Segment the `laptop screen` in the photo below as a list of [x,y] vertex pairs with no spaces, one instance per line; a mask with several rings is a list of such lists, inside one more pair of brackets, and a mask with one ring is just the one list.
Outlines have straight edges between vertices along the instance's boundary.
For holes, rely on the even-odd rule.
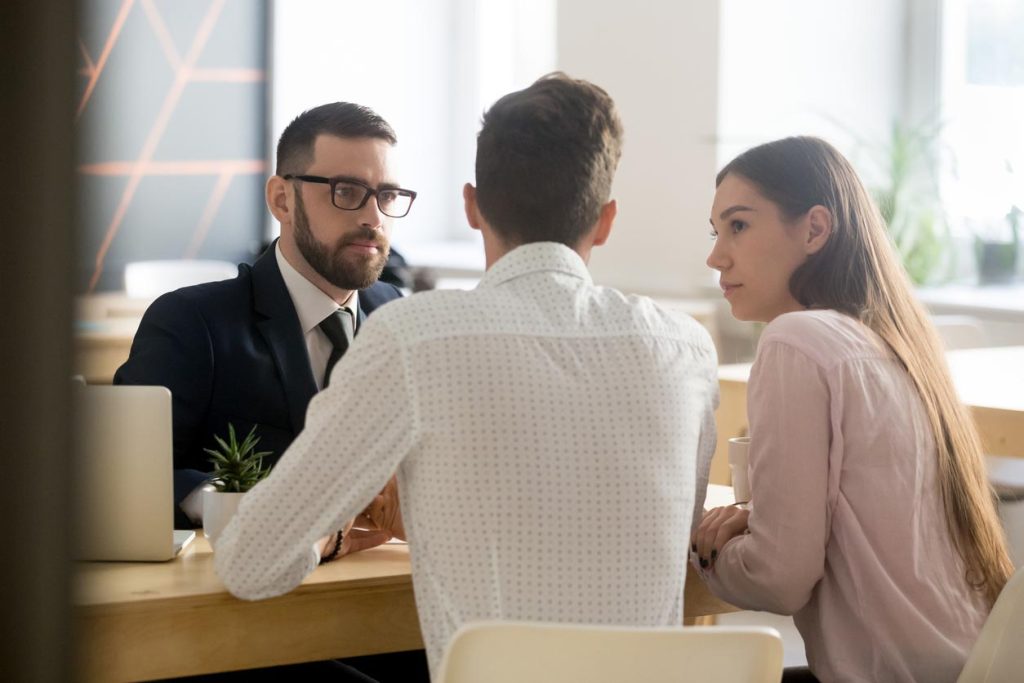
[[147,561],[167,560],[173,558],[172,421],[171,394],[167,388],[151,386],[74,386],[75,436],[74,480],[76,484],[76,557],[80,559]]

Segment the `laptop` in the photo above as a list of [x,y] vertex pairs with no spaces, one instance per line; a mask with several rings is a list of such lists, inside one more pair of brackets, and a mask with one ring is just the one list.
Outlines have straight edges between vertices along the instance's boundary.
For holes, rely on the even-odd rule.
[[172,406],[170,390],[155,386],[91,386],[73,384],[76,453],[73,472],[78,492],[75,503],[76,541],[74,552],[77,559],[113,561],[165,561],[174,558],[194,537],[194,531],[174,531]]

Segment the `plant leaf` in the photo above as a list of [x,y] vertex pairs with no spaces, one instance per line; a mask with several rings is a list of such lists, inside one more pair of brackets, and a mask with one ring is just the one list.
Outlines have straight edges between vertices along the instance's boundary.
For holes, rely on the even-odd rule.
[[246,492],[271,473],[270,466],[264,466],[263,458],[272,454],[271,450],[255,452],[255,446],[261,439],[256,433],[257,429],[255,424],[240,443],[237,433],[232,423],[228,423],[228,433],[226,441],[215,433],[213,437],[220,450],[204,448],[214,466],[213,479],[215,488],[220,491],[233,492]]

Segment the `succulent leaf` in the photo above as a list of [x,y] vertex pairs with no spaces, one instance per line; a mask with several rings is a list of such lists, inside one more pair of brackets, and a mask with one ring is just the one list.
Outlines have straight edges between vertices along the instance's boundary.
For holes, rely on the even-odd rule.
[[220,449],[203,448],[205,452],[211,456],[210,461],[214,466],[212,478],[214,486],[220,491],[231,492],[246,492],[269,474],[270,467],[263,464],[263,458],[272,453],[268,451],[255,451],[255,447],[259,440],[255,425],[240,443],[232,423],[228,423],[227,441],[215,434],[213,437]]

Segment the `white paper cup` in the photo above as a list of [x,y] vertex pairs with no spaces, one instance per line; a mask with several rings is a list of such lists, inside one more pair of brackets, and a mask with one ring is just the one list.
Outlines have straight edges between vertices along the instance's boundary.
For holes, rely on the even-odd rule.
[[732,485],[736,502],[748,502],[751,498],[749,479],[748,452],[751,437],[735,437],[728,440],[728,460],[731,472]]

